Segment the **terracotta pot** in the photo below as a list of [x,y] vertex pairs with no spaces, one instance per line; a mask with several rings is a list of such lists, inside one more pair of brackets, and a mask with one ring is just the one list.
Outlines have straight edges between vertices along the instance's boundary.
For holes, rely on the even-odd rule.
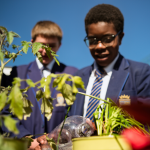
[[113,136],[109,137],[111,136],[92,136],[90,137],[76,138],[72,139],[73,146],[73,150],[132,150],[131,146],[127,143],[123,137],[119,136],[116,137],[116,138]]

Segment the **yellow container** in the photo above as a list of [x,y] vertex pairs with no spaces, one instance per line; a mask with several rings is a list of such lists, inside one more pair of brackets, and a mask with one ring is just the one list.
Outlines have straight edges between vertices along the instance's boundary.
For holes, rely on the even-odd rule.
[[3,144],[1,148],[0,146],[0,150],[4,150],[2,149],[6,150],[7,148],[13,150],[27,150],[29,145],[29,140],[27,139],[19,139],[7,138],[3,138],[2,141],[3,143],[1,144]]
[[[117,141],[116,138],[113,136],[90,136],[92,137],[88,137],[76,138],[72,139],[73,146],[73,150],[132,150],[131,146],[127,143],[123,137],[119,136],[117,136]],[[121,148],[120,146],[121,144]]]

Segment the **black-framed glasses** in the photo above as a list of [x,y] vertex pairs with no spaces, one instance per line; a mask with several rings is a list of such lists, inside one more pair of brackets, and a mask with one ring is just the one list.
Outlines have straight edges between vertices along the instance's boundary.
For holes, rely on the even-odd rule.
[[101,39],[97,39],[96,37],[87,37],[87,35],[84,39],[84,41],[88,48],[89,46],[89,49],[92,49],[96,47],[98,43],[102,43],[105,47],[108,47],[113,45],[115,40],[115,37],[121,33],[121,31],[120,31],[115,35],[112,34],[103,36]]

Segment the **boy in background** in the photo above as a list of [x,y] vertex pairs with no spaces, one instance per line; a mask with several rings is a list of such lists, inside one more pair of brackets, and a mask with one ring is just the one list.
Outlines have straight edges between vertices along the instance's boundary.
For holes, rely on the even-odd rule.
[[[35,88],[32,88],[27,91],[28,98],[32,103],[33,104],[31,116],[26,119],[28,120],[22,120],[18,122],[17,126],[20,132],[18,135],[13,135],[13,133],[10,134],[10,136],[17,136],[19,139],[28,135],[36,135],[45,133],[49,133],[58,125],[64,120],[65,116],[65,108],[66,104],[64,99],[61,93],[60,93],[53,88],[51,83],[50,87],[51,93],[52,98],[56,98],[53,102],[53,107],[54,107],[51,119],[48,121],[41,112],[40,110],[41,104],[41,100],[37,102],[36,95],[36,91],[39,89]],[[59,74],[62,73],[74,74],[77,70],[77,68],[69,66],[67,66],[61,62],[59,67],[53,58],[53,57],[49,58],[46,53],[45,49],[40,48],[39,51],[40,52],[42,56],[43,62],[40,62],[36,57],[36,60],[26,65],[17,66],[12,68],[11,75],[9,76],[7,81],[3,81],[2,85],[5,86],[11,85],[12,82],[14,77],[18,77],[22,79],[30,79],[34,82],[40,81],[42,77],[46,77],[51,73]],[[57,53],[61,45],[62,37],[62,31],[60,27],[55,23],[51,21],[38,21],[32,30],[32,34],[31,32],[32,38],[31,42],[39,42],[46,45],[49,45],[53,51]],[[26,82],[22,82],[21,85],[21,89],[23,89],[28,86]],[[3,128],[3,132],[8,132],[6,128]],[[8,113],[6,109],[5,109],[3,113]],[[60,97],[61,99],[61,104],[59,101]]]

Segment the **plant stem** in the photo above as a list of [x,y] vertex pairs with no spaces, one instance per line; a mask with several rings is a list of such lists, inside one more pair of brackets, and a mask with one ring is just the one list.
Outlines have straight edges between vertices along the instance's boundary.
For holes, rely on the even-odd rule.
[[108,102],[107,100],[104,100],[100,98],[90,95],[84,94],[86,93],[78,92],[79,94],[87,96],[94,98],[98,100],[101,100],[107,103],[111,103],[112,102]]
[[5,65],[4,65],[3,61],[1,61],[1,65],[0,76],[0,87],[1,85],[2,77],[3,73],[3,70]]
[[20,54],[23,50],[21,50],[19,51],[11,57],[8,61],[4,63],[4,66],[14,58]]
[[69,106],[67,110],[67,114],[65,115],[65,119],[64,120],[60,131],[58,136],[57,145],[57,150],[58,150],[59,141],[60,137],[64,124],[69,112],[71,106]]
[[119,141],[115,135],[114,136],[114,137],[116,140],[121,149],[122,150],[123,150],[123,149]]

